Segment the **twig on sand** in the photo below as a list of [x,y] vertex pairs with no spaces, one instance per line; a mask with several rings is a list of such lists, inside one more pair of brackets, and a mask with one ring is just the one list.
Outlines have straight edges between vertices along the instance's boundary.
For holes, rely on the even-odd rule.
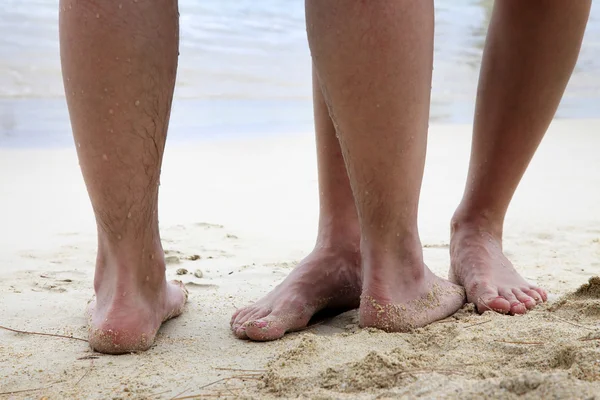
[[567,320],[561,318],[556,316],[552,315],[552,317],[560,321],[564,322],[573,326],[579,327],[585,329],[593,331],[595,331],[598,329],[591,327],[586,326],[579,324],[577,324]]
[[182,395],[190,390],[189,388],[188,388],[183,391],[177,394],[171,398],[170,399],[170,400],[174,400],[178,398]]
[[450,323],[456,322],[457,320],[457,319],[450,317],[445,319],[433,322],[433,324]]
[[224,382],[225,388],[226,391],[229,392],[232,396],[236,397],[236,394],[228,387],[227,382],[228,381]]
[[94,363],[93,358],[90,362],[90,366],[87,370],[75,384],[76,387],[90,372],[93,368],[94,367]]
[[[246,374],[244,375],[237,375],[235,376],[222,378],[207,384],[197,389],[202,390],[221,382],[227,382],[231,380],[258,380],[262,374]],[[178,396],[188,391],[182,393],[171,399],[172,400],[183,400],[199,398],[204,397],[213,397],[210,395],[198,394],[181,397]]]
[[47,386],[45,387],[41,387],[37,388],[20,390],[14,391],[1,392],[0,395],[1,396],[17,394],[22,393],[37,391],[48,389],[51,386]]
[[149,398],[153,398],[169,392],[170,392],[170,390],[166,390],[161,392],[151,394],[150,396],[149,394]]
[[240,372],[260,373],[264,373],[267,371],[265,370],[256,370],[244,369],[230,368],[214,367],[215,370],[227,371]]
[[48,336],[53,337],[70,339],[82,341],[88,343],[88,340],[72,336],[61,335],[57,334],[44,333],[40,332],[35,332],[18,330],[2,326],[0,326],[0,330],[1,329],[9,331],[16,333],[33,335]]
[[215,394],[200,394],[192,396],[185,397],[176,399],[174,400],[187,399],[192,399],[211,398],[222,398],[222,395],[219,393]]
[[540,342],[535,342],[517,341],[498,340],[494,340],[497,342],[509,344],[513,344],[532,345],[543,345],[546,343]]
[[579,341],[595,341],[600,340],[600,337],[596,337],[592,338],[580,338]]
[[88,356],[83,356],[76,359],[79,360],[86,360],[91,359],[89,360],[98,359],[101,357],[94,355],[86,355]]
[[418,374],[437,373],[453,375],[459,374],[465,374],[466,372],[458,370],[450,369],[427,368],[419,368],[417,369],[413,369],[403,370],[396,373],[396,375],[411,374]]
[[485,324],[490,322],[492,321],[491,319],[486,321],[476,323],[474,324],[469,325],[463,328],[466,329],[476,326]]

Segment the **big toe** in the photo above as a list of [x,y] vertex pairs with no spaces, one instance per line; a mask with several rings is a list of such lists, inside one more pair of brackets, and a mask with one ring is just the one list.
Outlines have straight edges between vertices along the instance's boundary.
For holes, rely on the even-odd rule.
[[258,308],[251,308],[246,312],[240,314],[232,326],[232,330],[235,336],[241,339],[247,339],[249,338],[246,331],[249,324],[252,322],[265,317],[269,315],[270,311],[268,309]]
[[244,324],[245,329],[245,333],[249,339],[257,341],[269,341],[278,339],[284,336],[290,327],[283,318],[271,314],[263,318],[249,321]]
[[497,290],[490,287],[482,287],[479,291],[475,290],[470,293],[474,298],[472,301],[476,306],[478,312],[483,313],[487,311],[492,311],[504,314],[510,313],[511,307],[510,302],[500,295]]

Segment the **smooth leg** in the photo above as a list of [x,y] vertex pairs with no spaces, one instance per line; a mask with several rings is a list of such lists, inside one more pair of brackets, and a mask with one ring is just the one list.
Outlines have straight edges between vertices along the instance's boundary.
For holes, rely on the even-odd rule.
[[357,308],[359,303],[361,283],[359,251],[360,235],[355,205],[340,147],[335,134],[335,129],[328,113],[316,75],[313,72],[313,91],[320,198],[320,212],[317,242],[313,251],[301,261],[284,281],[263,298],[250,306],[237,310],[231,320],[231,328],[238,338],[266,341],[280,338],[287,332],[304,328],[315,313],[325,308]]
[[389,331],[404,331],[436,321],[456,312],[464,303],[464,291],[458,286],[435,276],[424,264],[417,226],[417,211],[425,158],[433,52],[433,2],[421,0],[385,2],[380,1],[306,0],[309,44],[321,86],[337,129],[359,216],[361,235],[360,247],[363,271],[363,286],[359,313],[361,326],[375,327]]
[[178,9],[176,0],[130,1],[110,1],[60,0],[60,32],[63,75],[68,105],[81,168],[96,217],[98,232],[98,249],[94,284],[96,299],[89,306],[89,341],[92,348],[100,352],[117,354],[148,349],[153,343],[156,334],[163,321],[181,314],[188,294],[181,284],[166,282],[164,257],[159,234],[157,212],[159,178],[176,74],[178,51]]
[[502,251],[503,222],[510,202],[525,171],[554,116],[577,59],[592,1],[534,0],[530,1],[502,0],[495,3],[484,54],[478,92],[470,166],[464,196],[452,220],[451,259],[451,279],[465,287],[469,301],[475,304],[480,312],[491,310],[504,313],[522,314],[547,298],[545,291],[526,282],[518,273]]

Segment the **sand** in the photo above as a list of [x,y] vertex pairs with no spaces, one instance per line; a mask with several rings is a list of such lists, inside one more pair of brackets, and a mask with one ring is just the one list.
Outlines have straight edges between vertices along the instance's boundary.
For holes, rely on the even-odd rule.
[[[406,335],[358,329],[356,311],[328,318],[306,330],[266,344],[236,340],[229,331],[229,318],[234,309],[260,297],[281,281],[313,246],[318,212],[314,141],[307,133],[282,137],[167,146],[161,190],[161,227],[168,260],[168,277],[183,280],[191,293],[185,314],[163,326],[154,347],[146,353],[107,357],[93,352],[80,340],[22,334],[0,330],[0,394],[0,398],[172,399],[196,395],[200,398],[301,398],[330,399],[441,398],[458,399],[481,398],[600,398],[600,283],[589,279],[600,274],[600,121],[555,121],[516,194],[505,225],[505,250],[525,277],[550,291],[552,301],[520,318],[487,313],[479,317],[469,305],[450,318]],[[73,148],[53,150],[0,150],[0,325],[19,329],[86,338],[85,306],[91,297],[95,248],[95,226]],[[449,219],[462,194],[469,152],[470,126],[432,126],[419,221],[427,264],[439,275],[447,277]]]

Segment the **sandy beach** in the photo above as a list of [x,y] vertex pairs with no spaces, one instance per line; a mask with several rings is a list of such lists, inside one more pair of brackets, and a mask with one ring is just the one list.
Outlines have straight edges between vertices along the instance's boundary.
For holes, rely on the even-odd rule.
[[[469,304],[452,317],[406,335],[358,329],[356,311],[325,317],[306,330],[266,344],[236,340],[228,329],[231,312],[268,292],[313,248],[318,212],[316,162],[313,136],[306,133],[279,137],[210,141],[189,145],[167,143],[161,186],[160,221],[169,277],[183,280],[191,293],[185,314],[162,327],[154,347],[146,353],[110,357],[92,352],[83,340],[0,331],[0,399],[81,398],[91,399],[274,398],[350,399],[422,398],[426,399],[513,398],[600,399],[600,279],[590,279],[600,273],[600,120],[555,120],[515,196],[505,227],[505,251],[525,277],[550,291],[550,302],[518,318],[489,313],[479,316]],[[0,150],[0,325],[18,330],[86,338],[85,304],[91,299],[96,238],[93,217],[73,146],[67,149]],[[449,220],[461,196],[467,170],[471,127],[467,125],[432,125],[420,211],[420,227],[427,265],[437,274],[447,277]]]

